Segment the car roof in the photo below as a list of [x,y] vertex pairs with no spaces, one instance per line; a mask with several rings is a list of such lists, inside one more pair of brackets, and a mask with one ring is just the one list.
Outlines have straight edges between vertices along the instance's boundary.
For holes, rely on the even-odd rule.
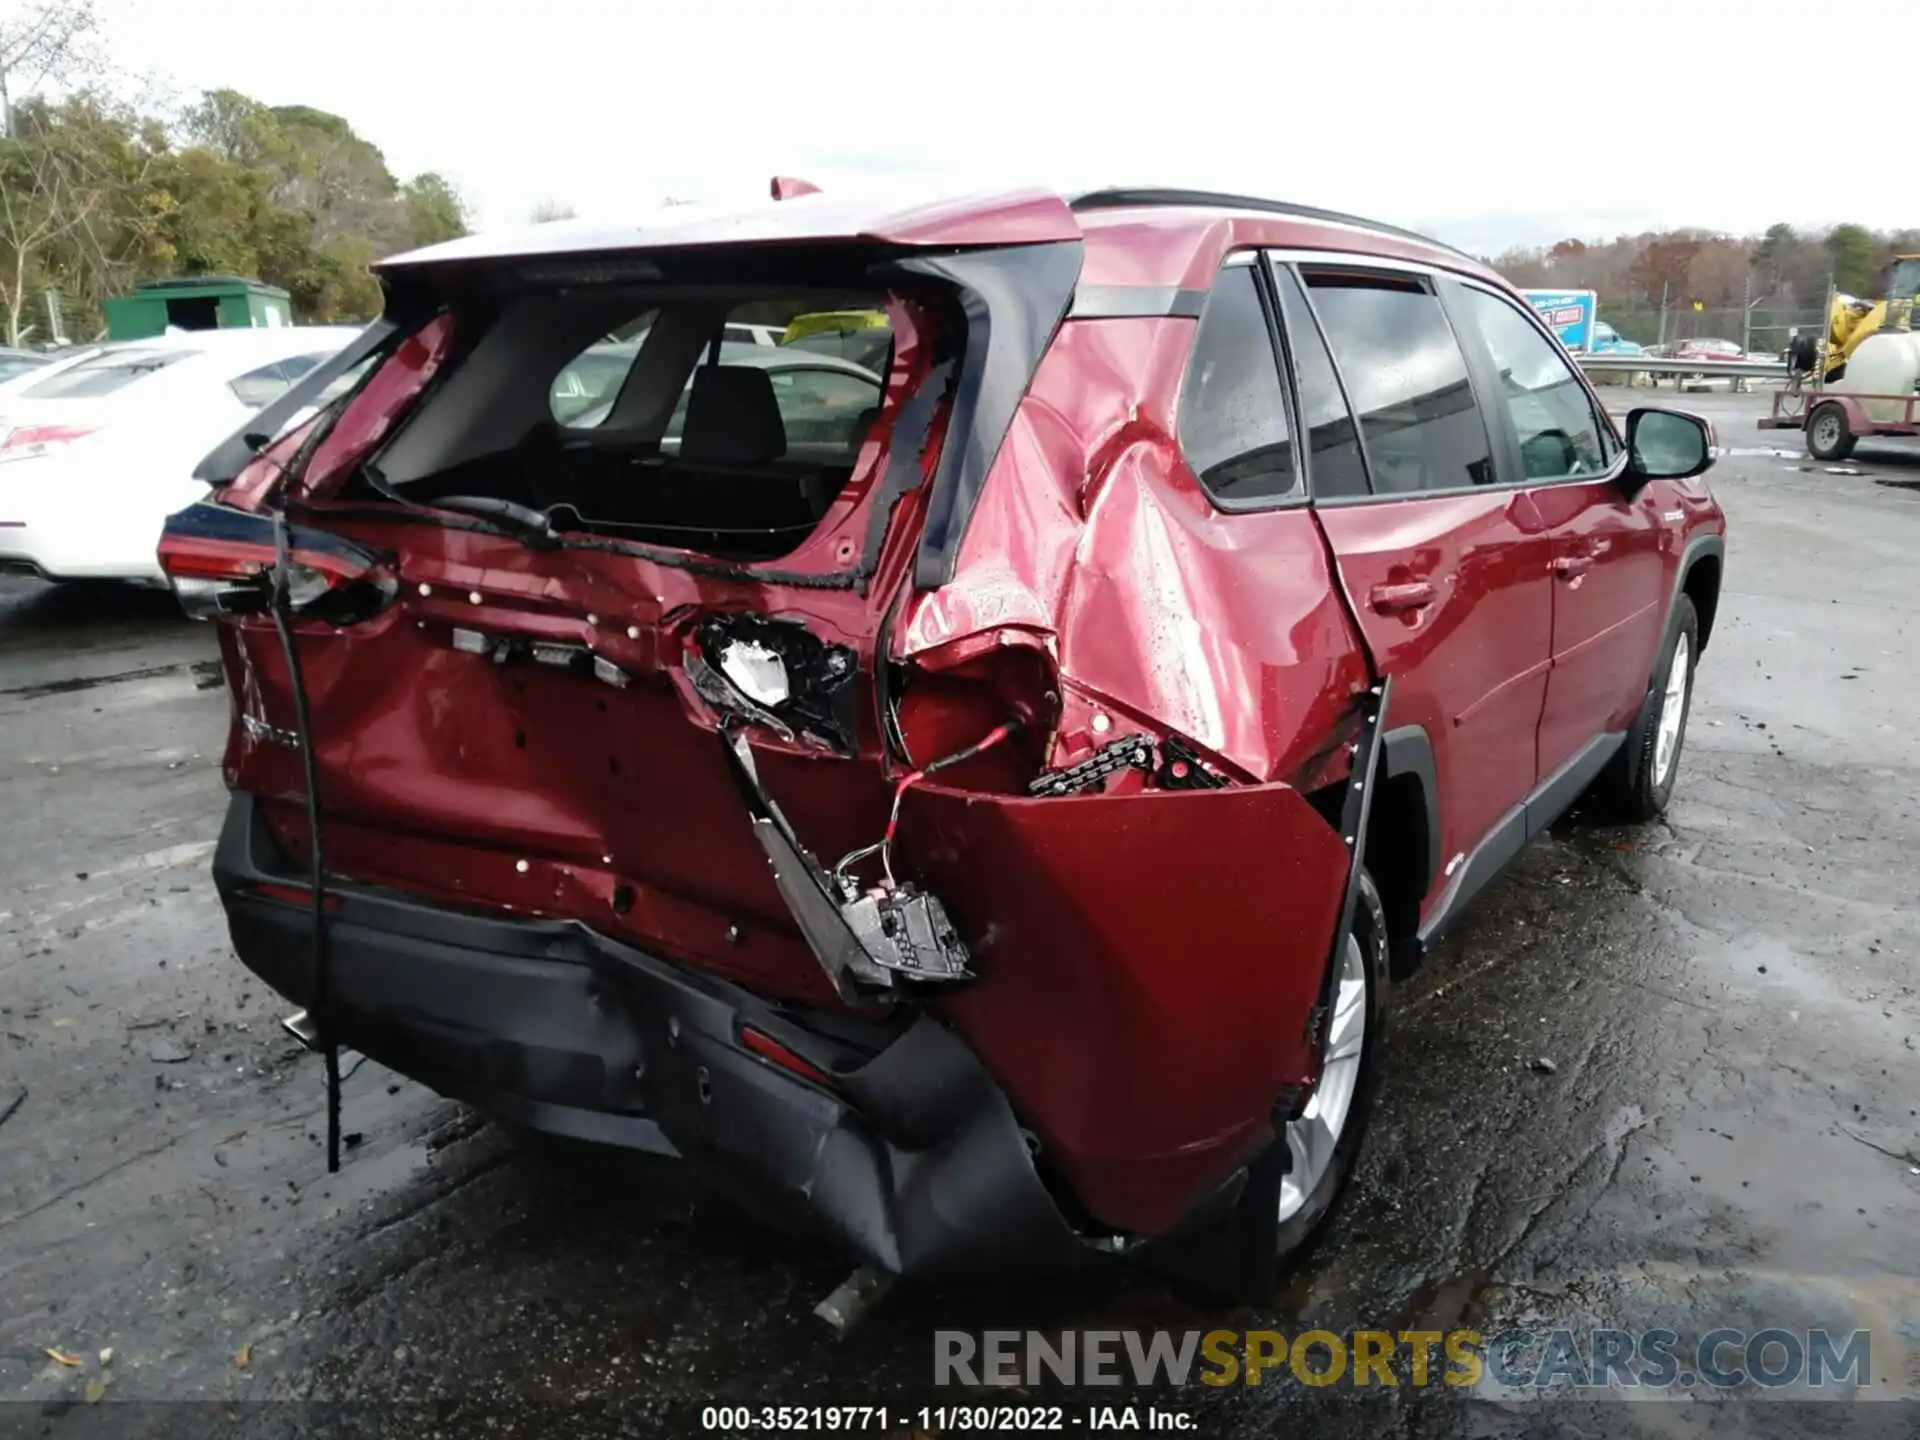
[[1502,284],[1492,271],[1472,257],[1412,231],[1329,210],[1262,198],[1180,189],[1115,187],[1068,196],[1033,188],[911,202],[814,194],[725,212],[690,206],[665,207],[624,226],[584,221],[556,222],[481,233],[384,260],[374,267],[385,281],[426,280],[429,273],[520,262],[531,282],[562,281],[613,256],[725,246],[846,242],[929,249],[1083,241],[1085,248],[1080,285],[1206,288],[1228,252],[1254,246],[1356,253],[1446,268]]

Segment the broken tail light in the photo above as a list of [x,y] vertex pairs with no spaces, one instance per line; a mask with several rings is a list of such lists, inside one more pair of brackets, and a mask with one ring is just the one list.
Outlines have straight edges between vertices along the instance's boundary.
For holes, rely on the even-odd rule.
[[[278,552],[274,517],[202,501],[168,518],[158,549],[158,561],[185,613],[195,619],[266,613],[273,595]],[[376,553],[336,536],[297,527],[289,529],[286,576],[288,608],[297,616],[347,624],[371,616],[394,598],[398,585]]]
[[718,712],[766,726],[790,741],[800,737],[844,756],[854,753],[857,654],[845,646],[824,642],[799,622],[771,619],[749,612],[709,614],[694,627],[684,642],[683,668],[696,693]]

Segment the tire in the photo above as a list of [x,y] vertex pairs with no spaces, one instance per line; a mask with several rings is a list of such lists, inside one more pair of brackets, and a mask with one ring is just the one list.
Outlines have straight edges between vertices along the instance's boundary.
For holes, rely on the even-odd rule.
[[1843,461],[1851,455],[1858,438],[1851,432],[1844,407],[1829,402],[1816,408],[1809,417],[1805,433],[1808,451],[1814,459],[1829,462]]
[[[1693,680],[1699,653],[1697,612],[1689,596],[1679,595],[1649,679],[1646,694],[1622,747],[1595,784],[1593,798],[1608,818],[1627,823],[1645,823],[1663,814],[1674,789],[1693,692]],[[1663,716],[1671,720],[1663,743]],[[1668,705],[1678,706],[1670,716]]]
[[[1353,923],[1346,938],[1333,1008],[1325,1028],[1330,1054],[1322,1063],[1322,1081],[1301,1120],[1283,1125],[1280,1144],[1286,1163],[1278,1211],[1264,1218],[1273,1228],[1275,1254],[1282,1263],[1303,1251],[1335,1209],[1355,1165],[1378,1092],[1387,1045],[1388,931],[1383,904],[1371,878],[1363,872]],[[1347,1100],[1333,1138],[1330,1160],[1320,1161],[1303,1190],[1298,1180],[1302,1158],[1314,1143],[1309,1137],[1317,1133],[1324,1145],[1325,1115],[1315,1110],[1343,1089]],[[1343,1043],[1343,1016],[1350,1023],[1356,1015],[1360,1023],[1358,1053],[1344,1084],[1331,1084],[1347,1067],[1330,1052]],[[1341,992],[1356,984],[1360,987],[1351,1012],[1343,1009]]]

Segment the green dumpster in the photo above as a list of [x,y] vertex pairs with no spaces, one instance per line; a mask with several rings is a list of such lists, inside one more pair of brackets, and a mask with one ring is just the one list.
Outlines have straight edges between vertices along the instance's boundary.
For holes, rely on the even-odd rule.
[[222,328],[272,328],[292,325],[290,298],[287,291],[255,280],[223,276],[201,276],[143,282],[130,295],[103,302],[109,339],[122,340],[159,336],[169,329],[194,330]]

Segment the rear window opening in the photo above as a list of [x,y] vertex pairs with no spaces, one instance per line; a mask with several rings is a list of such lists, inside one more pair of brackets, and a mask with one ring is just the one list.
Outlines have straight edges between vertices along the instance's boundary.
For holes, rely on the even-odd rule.
[[691,550],[734,564],[771,560],[793,553],[816,531],[850,481],[885,400],[896,342],[886,290],[739,288],[709,285],[529,291],[456,312],[455,356],[349,494],[369,500],[379,491],[424,505],[464,498],[506,503],[538,513],[555,533]]
[[177,348],[136,348],[109,349],[75,364],[27,388],[23,393],[27,399],[96,399],[115,394],[140,380],[188,357],[195,352]]

